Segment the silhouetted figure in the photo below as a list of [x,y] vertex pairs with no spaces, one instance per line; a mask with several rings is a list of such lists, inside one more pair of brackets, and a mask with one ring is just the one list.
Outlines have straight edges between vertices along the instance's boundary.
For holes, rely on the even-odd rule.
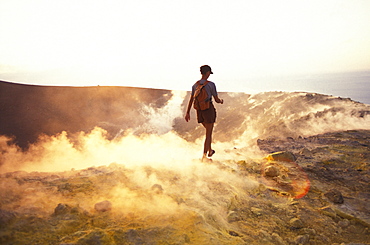
[[[206,130],[206,136],[204,144],[204,149],[202,159],[203,162],[209,160],[206,156],[210,157],[216,152],[211,148],[212,140],[212,136],[214,124],[216,120],[216,110],[212,102],[212,97],[214,98],[215,102],[223,104],[223,100],[218,97],[218,95],[215,84],[208,80],[209,76],[213,73],[210,66],[206,65],[200,66],[200,71],[202,76],[201,80],[197,81],[192,87],[192,91],[191,96],[189,101],[185,118],[187,122],[190,120],[190,110],[193,104],[196,110],[198,123],[202,123]],[[204,93],[205,90],[206,94],[205,98],[201,98]]]

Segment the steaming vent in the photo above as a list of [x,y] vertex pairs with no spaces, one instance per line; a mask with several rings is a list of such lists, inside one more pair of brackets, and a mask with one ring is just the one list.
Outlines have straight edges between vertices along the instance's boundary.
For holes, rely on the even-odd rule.
[[[34,242],[60,244],[164,244],[250,244],[288,244],[358,242],[370,240],[369,233],[368,187],[364,183],[369,183],[370,106],[349,100],[320,94],[305,93],[269,92],[250,95],[243,93],[220,93],[226,104],[217,107],[217,121],[214,131],[214,146],[216,153],[212,163],[204,164],[199,161],[204,138],[204,129],[196,123],[194,110],[190,122],[186,123],[183,116],[190,92],[120,87],[88,87],[84,88],[29,86],[1,82],[0,97],[1,114],[0,143],[0,224],[0,240],[5,244]],[[276,151],[290,152],[291,161],[267,161],[265,156]]]

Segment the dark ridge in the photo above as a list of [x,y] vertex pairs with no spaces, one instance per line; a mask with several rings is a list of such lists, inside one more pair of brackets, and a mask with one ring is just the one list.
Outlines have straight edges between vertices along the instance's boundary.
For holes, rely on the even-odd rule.
[[101,127],[113,135],[119,130],[132,127],[144,122],[146,119],[140,112],[139,108],[144,104],[159,108],[165,105],[172,95],[171,91],[167,90],[112,86],[72,87],[28,85],[0,81],[0,113],[1,117],[0,128],[0,135],[5,135],[9,137],[13,137],[16,144],[23,148],[27,147],[30,143],[34,143],[41,134],[52,135],[65,131],[72,133],[83,131],[90,131],[97,126]]

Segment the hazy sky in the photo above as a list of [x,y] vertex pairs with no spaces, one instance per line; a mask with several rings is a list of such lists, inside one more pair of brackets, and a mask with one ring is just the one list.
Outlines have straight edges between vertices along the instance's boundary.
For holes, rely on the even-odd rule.
[[152,0],[82,1],[0,0],[0,80],[4,80],[25,83],[63,85],[117,85],[189,90],[192,83],[199,79],[199,65],[208,64],[215,70],[211,80],[217,82],[219,90],[237,91],[252,87],[255,79],[295,74],[364,70],[370,68],[370,0],[260,0],[256,1],[240,0],[210,1],[194,0],[181,1],[173,0]]

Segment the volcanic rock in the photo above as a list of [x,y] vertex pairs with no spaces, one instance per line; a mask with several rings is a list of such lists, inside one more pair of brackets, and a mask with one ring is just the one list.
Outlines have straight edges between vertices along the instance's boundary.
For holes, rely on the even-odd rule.
[[54,210],[54,215],[61,215],[69,213],[71,211],[72,207],[68,206],[70,205],[59,203],[57,207]]
[[265,169],[265,175],[269,177],[275,177],[279,176],[279,169],[277,167],[273,166],[267,166]]
[[263,212],[263,210],[259,208],[253,207],[251,207],[251,211],[253,215],[254,214],[256,216],[261,216]]
[[341,228],[345,228],[349,226],[350,224],[350,222],[346,219],[342,220],[341,219],[338,223],[338,224]]
[[312,152],[306,148],[303,148],[300,152],[299,150],[299,154],[307,159],[312,159]]
[[302,221],[298,218],[294,218],[290,220],[289,223],[292,229],[300,229],[304,227],[304,225]]
[[230,223],[234,222],[239,221],[242,219],[240,218],[238,213],[234,211],[232,211],[228,214],[227,219],[227,221]]
[[[280,244],[366,244],[370,239],[370,195],[369,191],[370,175],[370,131],[357,129],[369,129],[370,106],[325,95],[300,92],[269,92],[250,95],[243,93],[220,93],[229,106],[221,107],[217,124],[218,155],[208,164],[185,162],[181,151],[169,151],[165,145],[158,144],[163,167],[152,163],[151,148],[168,132],[173,133],[184,143],[175,147],[192,149],[204,135],[203,128],[194,121],[188,122],[178,115],[186,106],[191,94],[176,91],[102,86],[85,88],[79,87],[29,86],[0,82],[0,191],[0,244],[226,244],[276,245]],[[149,162],[141,162],[136,150],[116,157],[116,152],[130,151],[130,137],[150,144],[142,146]],[[232,141],[241,145],[232,150],[222,149]],[[261,157],[275,152],[267,161]],[[99,157],[91,151],[97,151],[106,160]],[[70,157],[56,161],[61,155]],[[107,201],[96,203],[97,197]],[[113,202],[116,212],[110,212]],[[76,167],[73,172],[65,166]],[[95,137],[105,140],[96,143]],[[107,166],[112,162],[117,162],[116,166]],[[49,170],[39,169],[42,165]]]
[[270,161],[282,161],[293,162],[297,159],[296,158],[293,153],[285,151],[280,151],[282,152],[276,152],[272,154],[268,155],[266,159]]
[[110,211],[112,208],[112,203],[110,201],[106,200],[95,204],[94,209],[95,207],[95,210],[99,212],[103,212]]
[[344,201],[343,197],[341,193],[341,192],[336,189],[333,189],[329,191],[324,194],[325,196],[326,197],[332,202],[336,204],[342,204]]
[[162,186],[158,184],[154,184],[151,188],[152,191],[157,194],[162,194],[163,192],[163,188]]
[[307,235],[301,235],[296,237],[295,242],[295,244],[300,245],[309,244],[309,239],[310,241],[309,235],[305,234]]
[[272,236],[273,243],[279,245],[284,245],[286,244],[282,238],[276,233],[272,233],[271,238]]
[[[99,167],[99,171],[94,171],[84,174],[88,169],[62,173],[56,178],[54,173],[45,173],[42,182],[36,180],[42,178],[36,173],[9,173],[0,175],[0,193],[5,193],[0,200],[6,226],[1,226],[0,237],[1,244],[25,244],[31,240],[37,240],[41,243],[66,244],[123,244],[127,243],[160,244],[164,241],[173,244],[333,244],[366,243],[370,238],[368,231],[370,222],[368,205],[369,193],[367,187],[368,163],[367,146],[356,146],[356,151],[361,151],[357,158],[343,157],[344,164],[336,160],[328,164],[323,163],[322,159],[333,158],[332,154],[338,150],[343,155],[353,156],[352,148],[338,144],[324,151],[316,150],[326,140],[321,140],[319,146],[311,145],[313,159],[299,157],[295,162],[305,170],[312,182],[312,187],[304,197],[295,200],[279,195],[279,189],[273,192],[262,182],[250,187],[237,188],[241,183],[236,184],[229,179],[241,178],[246,182],[251,177],[262,178],[264,168],[256,161],[245,160],[242,164],[233,163],[240,168],[233,169],[225,164],[221,167],[214,163],[212,171],[227,171],[228,181],[220,181],[213,175],[206,180],[169,171],[164,172],[154,168],[141,172],[148,173],[151,181],[155,175],[155,182],[148,185],[139,185],[133,170],[128,170],[123,165],[110,167],[105,166]],[[116,214],[107,211],[112,209],[112,201],[106,200],[95,204],[95,212],[86,215],[83,210],[91,208],[88,204],[97,196],[107,196],[107,193],[136,199],[130,209],[134,209]],[[341,193],[352,193],[354,198],[343,197],[346,205],[336,205],[323,194],[335,189]],[[38,210],[32,214],[24,211],[24,207],[35,205],[33,198],[53,214],[44,216]],[[293,178],[295,172],[290,169],[288,164],[281,164],[280,169],[286,168],[286,173]],[[356,158],[364,171],[350,170],[349,166],[356,166]],[[325,171],[330,171],[332,181],[327,181]],[[45,201],[43,192],[55,198]],[[295,154],[302,149],[286,147]],[[146,212],[151,208],[155,208],[154,213]],[[261,171],[250,171],[251,166]],[[59,186],[71,187],[66,191]],[[121,187],[117,193],[117,182]],[[261,164],[265,164],[265,160],[261,160]],[[26,191],[32,187],[32,192]],[[176,175],[176,182],[172,181]],[[119,197],[122,202],[127,201]],[[197,176],[202,176],[200,171]]]
[[16,218],[16,214],[13,212],[5,210],[0,209],[0,227],[4,226],[9,223],[14,219]]

